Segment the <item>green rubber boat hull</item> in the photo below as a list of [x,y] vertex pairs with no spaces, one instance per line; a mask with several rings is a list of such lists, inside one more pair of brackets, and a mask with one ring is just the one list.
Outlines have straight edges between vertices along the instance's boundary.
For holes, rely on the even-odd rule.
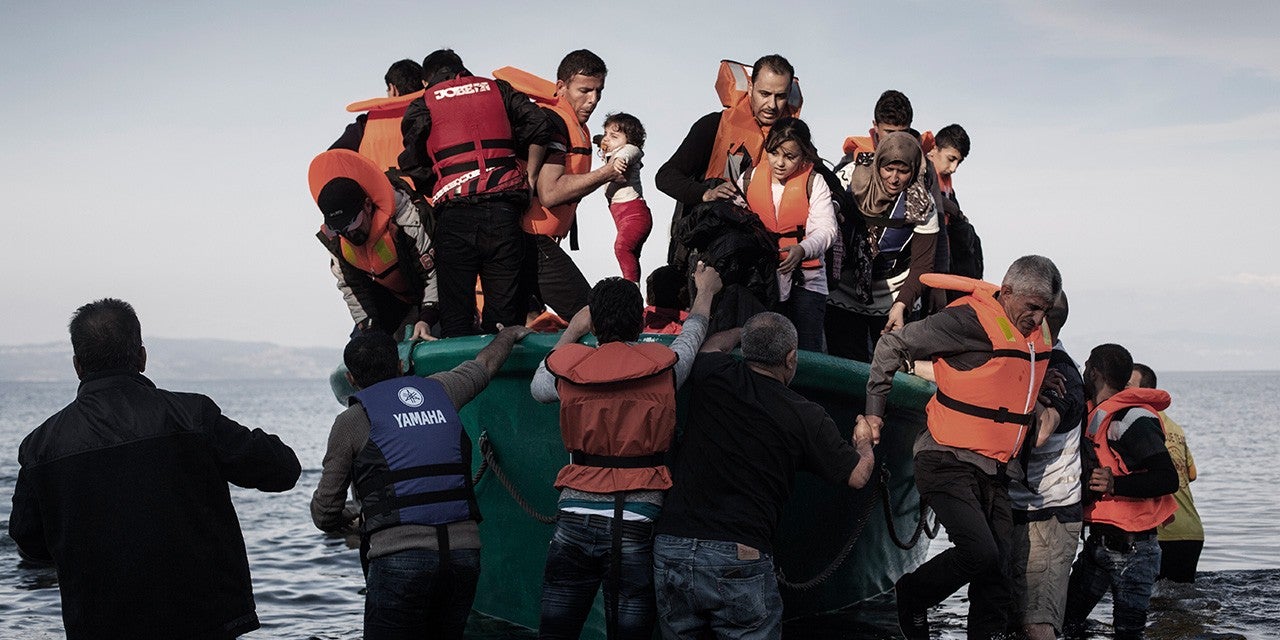
[[[898,577],[921,563],[927,550],[927,538],[909,551],[893,545],[873,482],[861,490],[831,486],[806,473],[798,473],[792,499],[786,507],[775,550],[777,563],[791,583],[805,582],[827,568],[849,540],[864,513],[870,513],[847,560],[824,582],[804,591],[783,590],[786,619],[845,609],[889,590]],[[473,443],[486,433],[500,466],[530,506],[541,514],[554,515],[558,496],[552,481],[568,459],[558,427],[558,404],[542,405],[531,398],[528,385],[534,371],[558,339],[558,334],[532,334],[519,343],[489,387],[460,412]],[[529,517],[490,470],[475,486],[482,515],[482,570],[474,606],[478,612],[530,628],[538,627],[541,583],[552,526]],[[904,541],[916,530],[920,500],[913,484],[911,445],[924,423],[924,407],[934,387],[921,379],[899,375],[895,382],[876,458],[886,466],[893,524]],[[863,406],[868,364],[802,351],[793,388],[825,407],[847,438]],[[401,345],[401,354],[419,376],[451,368],[473,357],[493,336],[477,336]],[[605,638],[599,598],[582,638]],[[330,377],[335,394],[342,403],[352,391],[341,368]],[[473,469],[481,465],[479,447],[474,447]],[[672,336],[645,336],[641,339],[670,342]],[[682,393],[680,419],[684,418]]]

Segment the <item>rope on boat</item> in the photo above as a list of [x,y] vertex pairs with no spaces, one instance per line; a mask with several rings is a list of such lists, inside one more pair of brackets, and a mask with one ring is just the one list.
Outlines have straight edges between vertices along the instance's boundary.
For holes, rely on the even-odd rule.
[[486,470],[491,470],[493,474],[523,511],[532,518],[544,524],[554,524],[555,518],[538,512],[528,503],[502,469],[498,462],[491,442],[486,432],[482,432],[479,438],[479,447],[483,462],[474,477],[473,486],[478,483]]
[[919,509],[919,516],[916,528],[909,541],[904,543],[898,534],[895,527],[888,487],[891,476],[888,466],[881,464],[881,481],[879,486],[884,515],[888,531],[894,544],[901,549],[910,550],[918,543],[922,533],[931,539],[936,538],[941,524],[935,521],[931,529],[928,525],[928,507],[922,500]]

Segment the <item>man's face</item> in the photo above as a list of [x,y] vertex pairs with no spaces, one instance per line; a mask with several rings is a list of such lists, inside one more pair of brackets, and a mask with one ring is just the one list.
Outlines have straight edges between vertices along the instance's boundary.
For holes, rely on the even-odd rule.
[[338,231],[338,233],[354,245],[361,246],[368,240],[372,222],[373,203],[371,199],[366,198],[362,210],[355,220],[345,229]]
[[752,114],[759,125],[763,127],[770,126],[787,113],[787,99],[789,95],[792,79],[789,75],[777,73],[767,68],[763,68],[756,79],[749,84],[749,97]]
[[1137,388],[1141,387],[1141,380],[1142,376],[1140,371],[1134,370],[1131,374],[1130,378],[1125,388]]
[[1010,286],[1006,285],[1001,288],[1000,301],[1007,317],[1011,320],[1023,336],[1028,336],[1040,326],[1048,309],[1052,306],[1054,300],[1042,296],[1017,293]]
[[605,83],[605,76],[587,76],[580,74],[575,74],[567,81],[557,80],[557,95],[565,99],[578,117],[579,124],[586,124],[596,107],[602,95]]
[[949,147],[935,147],[927,154],[936,171],[939,176],[946,176],[954,174],[957,170],[964,158],[956,149]]
[[890,133],[905,131],[909,129],[909,125],[899,125],[884,123],[873,121],[874,134],[874,142],[878,144],[879,140],[884,138]]

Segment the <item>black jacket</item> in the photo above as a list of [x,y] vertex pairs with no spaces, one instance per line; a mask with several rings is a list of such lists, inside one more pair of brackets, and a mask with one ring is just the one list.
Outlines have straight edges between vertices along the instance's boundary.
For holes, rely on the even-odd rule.
[[27,436],[18,452],[20,466],[9,525],[10,534],[24,557],[56,564],[67,638],[226,638],[258,628],[244,542],[227,483],[277,493],[293,488],[301,472],[296,454],[276,437],[257,429],[251,431],[223,415],[215,402],[202,395],[159,390],[142,374],[113,370],[84,377],[74,401]]

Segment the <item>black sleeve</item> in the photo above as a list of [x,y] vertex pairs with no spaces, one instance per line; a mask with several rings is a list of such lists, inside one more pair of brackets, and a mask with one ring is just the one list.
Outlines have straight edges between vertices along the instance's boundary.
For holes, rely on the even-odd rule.
[[833,421],[819,406],[813,405],[819,415],[815,426],[810,426],[806,431],[807,438],[804,443],[804,459],[801,467],[833,484],[846,485],[853,470],[860,460],[860,456],[851,444],[843,438]]
[[409,171],[421,168],[429,168],[430,162],[425,153],[425,143],[431,128],[431,115],[425,104],[425,99],[420,97],[409,103],[401,122],[404,149],[398,159],[398,165],[402,170]]
[[1061,417],[1061,421],[1055,432],[1060,433],[1068,432],[1081,424],[1085,413],[1085,401],[1081,374],[1070,359],[1062,355],[1060,351],[1054,351],[1051,357],[1050,368],[1061,372],[1065,378],[1066,396],[1050,395],[1051,404]]
[[706,190],[703,183],[707,165],[710,159],[721,117],[721,112],[714,112],[701,118],[693,124],[684,140],[670,158],[655,174],[655,183],[658,189],[682,204],[691,206],[700,202]]
[[42,517],[37,496],[30,484],[30,471],[20,467],[14,489],[11,512],[8,525],[9,535],[14,541],[22,558],[50,564],[53,560],[45,538]]
[[197,396],[202,404],[202,413],[210,443],[213,448],[220,470],[227,481],[238,486],[272,492],[288,491],[294,487],[301,473],[300,463],[294,451],[275,435],[266,433],[261,429],[251,430],[224,416],[212,400],[203,396]]
[[1166,446],[1164,435],[1157,418],[1148,415],[1135,419],[1117,441],[1113,442],[1113,447],[1129,469],[1134,471],[1127,476],[1116,477],[1114,489],[1116,495],[1137,498],[1154,497],[1173,493],[1178,489],[1179,480]]
[[545,146],[549,142],[551,135],[550,125],[546,111],[531,101],[527,95],[516,90],[505,80],[495,80],[503,100],[518,148],[525,148],[534,144]]
[[363,139],[367,118],[367,114],[360,114],[353,123],[348,125],[341,137],[329,147],[329,150],[340,149],[345,149],[358,152]]

